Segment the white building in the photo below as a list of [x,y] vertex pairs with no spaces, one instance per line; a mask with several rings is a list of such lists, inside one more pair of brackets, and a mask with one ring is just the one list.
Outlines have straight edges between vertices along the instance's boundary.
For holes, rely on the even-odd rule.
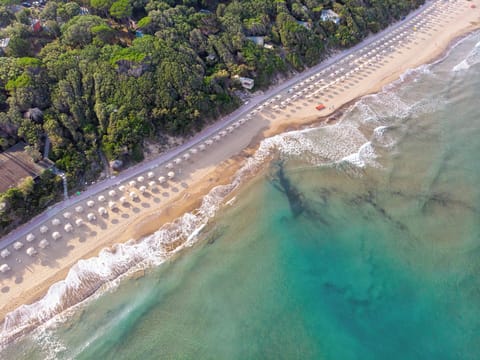
[[321,20],[324,21],[331,21],[335,23],[335,24],[339,24],[340,20],[340,16],[332,10],[330,9],[326,10],[322,10],[321,15]]

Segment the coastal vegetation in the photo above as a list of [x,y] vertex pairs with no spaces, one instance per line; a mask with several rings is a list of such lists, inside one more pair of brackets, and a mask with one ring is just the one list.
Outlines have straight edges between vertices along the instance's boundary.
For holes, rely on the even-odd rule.
[[[317,63],[333,51],[354,45],[370,34],[377,32],[421,5],[424,0],[253,0],[231,1],[197,0],[81,0],[68,2],[53,0],[37,2],[35,6],[19,6],[17,0],[0,0],[0,40],[4,40],[0,58],[0,152],[20,141],[25,141],[34,158],[42,156],[47,138],[50,143],[49,157],[60,171],[65,172],[71,190],[75,190],[96,179],[105,167],[106,160],[121,160],[126,164],[143,160],[145,140],[166,143],[169,137],[186,137],[200,130],[205,125],[241,105],[239,94],[243,89],[237,77],[250,77],[256,82],[253,91],[265,88],[276,81]],[[22,191],[18,185],[0,196],[5,206],[0,209],[0,234],[12,224],[25,220],[50,204],[61,191],[57,178],[50,173],[33,184],[34,191]],[[323,17],[325,10],[332,10],[338,17]]]

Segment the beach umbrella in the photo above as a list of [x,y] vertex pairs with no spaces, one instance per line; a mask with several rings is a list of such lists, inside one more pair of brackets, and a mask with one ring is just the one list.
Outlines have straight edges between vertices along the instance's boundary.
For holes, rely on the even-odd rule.
[[8,266],[10,265],[4,264],[3,263],[0,267],[0,272],[5,273],[11,270],[12,269]]
[[107,213],[107,211],[104,207],[100,207],[98,210],[98,213],[103,216],[104,215],[108,214]]
[[121,197],[119,200],[121,204],[125,204],[127,202],[127,198],[125,197]]
[[64,218],[66,219],[70,219],[72,214],[70,213],[72,212],[65,212],[63,215]]
[[172,164],[174,163],[169,163],[164,167],[167,169],[172,169],[174,165]]
[[115,197],[116,195],[116,191],[112,189],[113,190],[110,190],[108,194],[109,194],[110,197]]
[[198,147],[200,151],[204,151],[206,148],[205,144],[200,144]]
[[148,183],[149,187],[154,188],[156,186],[156,182],[155,181],[151,181]]
[[175,175],[175,174],[172,170],[170,173],[169,171],[167,175],[169,179],[173,179]]
[[159,183],[162,184],[166,182],[166,178],[164,176],[160,176],[158,179]]
[[84,210],[82,206],[77,206],[75,209],[76,212],[78,213],[82,213]]
[[234,128],[233,126],[229,126],[229,128],[228,126],[226,130],[230,133],[233,132]]
[[188,160],[190,159],[190,155],[187,153],[186,152],[183,156],[183,159],[187,161]]
[[49,246],[49,242],[45,239],[42,239],[39,243],[39,245],[38,246],[42,249],[44,249]]
[[130,192],[130,198],[135,199],[139,198],[138,197],[138,195],[134,192]]
[[13,247],[15,250],[19,250],[24,246],[22,242],[17,241],[17,243],[16,241],[13,245]]
[[94,213],[88,213],[87,215],[87,219],[92,222],[93,221],[97,220],[96,219],[96,217]]
[[207,146],[211,146],[213,143],[214,142],[210,139],[209,139],[205,141],[205,145]]
[[34,235],[31,233],[29,233],[26,237],[26,241],[29,242],[31,242],[35,240],[35,235]]
[[118,190],[121,192],[123,192],[127,189],[126,188],[124,185],[120,185],[122,186],[119,186]]
[[88,200],[90,201],[87,201],[87,206],[89,207],[93,207],[95,204],[96,203],[92,200]]
[[52,234],[52,238],[55,240],[57,240],[61,238],[62,237],[60,233],[58,232],[53,232]]
[[215,141],[219,141],[220,140],[220,136],[219,135],[215,135],[212,139]]
[[131,187],[135,187],[136,185],[136,181],[135,180],[131,180],[130,182],[129,180],[129,186]]
[[182,162],[181,158],[176,158],[174,161],[175,164],[178,165]]
[[140,182],[140,183],[144,181],[144,177],[143,176],[139,176],[138,178],[137,176],[137,181]]
[[106,200],[105,196],[104,195],[100,195],[99,197],[98,195],[98,201],[101,202],[105,202]]
[[44,225],[40,227],[40,233],[45,234],[49,230],[47,226]]
[[147,173],[147,178],[150,179],[154,178],[155,175],[154,172],[151,171]]
[[72,223],[68,223],[64,226],[64,230],[68,233],[72,231],[73,230],[73,226],[70,224]]
[[83,220],[79,218],[80,219],[76,219],[75,222],[77,226],[82,226],[83,224]]
[[226,136],[227,132],[226,134],[226,131],[223,131],[223,130],[219,132],[219,136],[223,137]]
[[28,255],[32,257],[36,255],[37,253],[37,252],[34,247],[29,247],[29,249],[28,247],[26,251],[27,255]]
[[111,201],[109,203],[109,208],[112,210],[117,208],[117,206],[115,202]]
[[10,254],[9,250],[8,249],[4,249],[0,252],[0,256],[3,258],[7,258]]
[[193,149],[190,149],[190,153],[193,155],[197,154],[198,152],[199,151],[195,148],[191,148]]
[[146,186],[140,186],[139,190],[142,194],[145,193],[146,189],[147,190]]

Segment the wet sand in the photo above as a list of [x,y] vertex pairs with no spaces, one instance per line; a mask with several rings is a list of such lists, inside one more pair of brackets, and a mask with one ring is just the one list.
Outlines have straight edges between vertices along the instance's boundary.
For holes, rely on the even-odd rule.
[[[454,39],[480,27],[480,9],[470,9],[470,4],[480,5],[480,0],[470,2],[458,0],[456,10],[435,21],[432,27],[415,33],[411,42],[402,46],[384,61],[356,74],[322,95],[294,100],[284,109],[275,111],[269,108],[256,113],[252,119],[205,150],[195,155],[175,168],[176,177],[166,185],[157,185],[142,194],[138,191],[140,183],[132,187],[127,184],[123,195],[116,189],[117,195],[112,198],[118,205],[118,211],[108,210],[108,215],[102,217],[97,212],[99,205],[96,199],[96,206],[89,210],[84,203],[84,213],[75,213],[75,206],[67,210],[73,214],[68,221],[60,214],[55,215],[63,222],[58,229],[48,222],[49,232],[45,235],[35,232],[36,239],[30,244],[23,240],[25,247],[20,251],[10,250],[12,254],[1,262],[10,265],[12,271],[0,275],[0,319],[20,305],[31,303],[43,296],[52,284],[65,278],[68,271],[79,260],[98,255],[101,249],[132,239],[138,239],[157,230],[163,225],[198,207],[203,196],[214,186],[228,183],[247,157],[253,153],[262,139],[288,130],[325,122],[336,110],[362,96],[376,92],[396,79],[407,70],[429,62],[441,56]],[[121,205],[118,201],[121,195],[127,197],[132,190],[140,197],[135,201],[128,199],[128,206]],[[32,245],[40,252],[34,257],[26,256],[25,249]],[[46,236],[51,245],[42,250],[38,248],[38,242]],[[94,222],[87,221],[86,214],[94,209],[98,220]],[[62,234],[62,238],[56,241],[50,239],[51,232],[56,230]],[[70,233],[64,232],[63,227],[67,222],[72,223],[74,230]],[[155,169],[155,179],[165,174],[165,169]],[[324,103],[327,108],[319,112],[315,107],[319,103]],[[84,219],[84,224],[80,226],[74,225],[77,218]],[[106,209],[110,197],[107,189],[102,194],[107,198]]]

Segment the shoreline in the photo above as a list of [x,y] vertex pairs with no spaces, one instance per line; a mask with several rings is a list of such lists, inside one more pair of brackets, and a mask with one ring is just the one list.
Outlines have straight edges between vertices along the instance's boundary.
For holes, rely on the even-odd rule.
[[[383,68],[368,74],[351,88],[341,91],[335,99],[328,102],[329,107],[333,104],[334,109],[319,117],[312,109],[314,105],[303,99],[296,101],[295,111],[282,110],[283,116],[258,116],[233,135],[237,139],[222,141],[207,153],[201,164],[191,163],[182,168],[179,180],[170,185],[156,198],[162,198],[168,189],[168,198],[158,202],[144,200],[149,205],[137,214],[132,210],[123,212],[129,216],[128,221],[106,224],[104,229],[100,228],[90,229],[90,234],[78,234],[79,240],[72,239],[68,241],[75,243],[74,249],[66,252],[65,256],[56,258],[57,267],[42,266],[42,258],[38,257],[32,263],[20,284],[13,283],[5,285],[6,280],[2,279],[2,300],[0,304],[0,321],[4,321],[6,314],[24,304],[35,302],[43,296],[52,284],[64,279],[68,272],[79,260],[97,256],[100,250],[132,239],[136,241],[153,233],[166,224],[181,216],[198,208],[205,195],[215,186],[229,184],[236,173],[250,156],[255,153],[263,139],[288,131],[293,131],[315,126],[332,124],[354,103],[360,98],[375,93],[395,81],[407,71],[440,59],[457,43],[463,38],[480,27],[478,22],[463,20],[470,25],[462,27],[456,24],[458,28],[439,29],[430,36],[441,35],[439,45],[420,47],[425,53],[412,60],[408,50],[393,54],[394,58]],[[477,14],[464,15],[470,8],[456,14],[456,18],[464,20],[462,16],[479,20]],[[232,198],[240,190],[236,188],[226,198]],[[43,267],[45,271],[35,274],[33,270]],[[3,292],[4,286],[9,286],[8,296]],[[46,258],[52,249],[47,248],[45,252]],[[422,35],[417,34],[417,40],[420,44]],[[480,2],[476,1],[463,4]]]

